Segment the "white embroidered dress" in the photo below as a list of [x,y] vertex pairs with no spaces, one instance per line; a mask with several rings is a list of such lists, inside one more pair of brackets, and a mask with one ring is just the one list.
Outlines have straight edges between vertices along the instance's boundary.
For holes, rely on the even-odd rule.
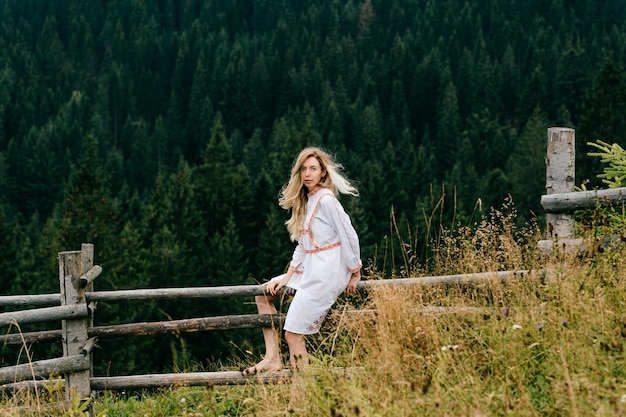
[[353,227],[349,217],[331,190],[323,188],[319,188],[308,194],[307,211],[303,229],[292,257],[289,268],[295,271],[287,285],[297,290],[288,310],[284,326],[285,330],[299,334],[313,334],[318,332],[330,307],[334,304],[337,298],[346,288],[352,273],[361,270],[360,249],[358,235]]

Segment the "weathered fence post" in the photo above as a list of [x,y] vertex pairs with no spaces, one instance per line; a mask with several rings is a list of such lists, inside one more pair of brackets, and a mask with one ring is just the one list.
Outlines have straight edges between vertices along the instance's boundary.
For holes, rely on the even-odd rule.
[[[559,193],[574,192],[575,178],[575,131],[569,128],[553,127],[548,129],[547,136],[546,177],[546,190],[548,195]],[[557,214],[547,213],[546,217],[547,225],[547,239],[564,238],[573,238],[575,225],[574,216],[570,213],[561,213]]]
[[[546,187],[547,195],[573,192],[575,183],[575,129],[560,127],[552,127],[547,129],[546,181]],[[569,212],[563,213],[548,213],[546,215],[546,240],[539,241],[539,246],[542,250],[551,251],[555,241],[567,248],[574,247],[579,247],[583,244],[581,239],[575,239],[575,221],[574,214]]]
[[[82,244],[82,251],[70,251],[58,253],[59,263],[59,273],[61,301],[62,305],[86,304],[85,288],[81,287],[80,280],[82,275],[93,267],[93,244]],[[62,339],[64,356],[79,355],[88,355],[89,351],[85,350],[88,340],[88,333],[89,319],[82,318],[78,319],[68,319],[62,321]],[[91,393],[90,382],[90,369],[65,374],[66,398],[71,401],[72,389],[82,399],[89,397]]]

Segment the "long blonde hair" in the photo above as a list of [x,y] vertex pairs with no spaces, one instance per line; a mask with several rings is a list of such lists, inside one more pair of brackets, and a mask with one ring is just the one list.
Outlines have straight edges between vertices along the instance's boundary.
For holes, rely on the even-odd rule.
[[335,161],[333,157],[328,153],[317,147],[308,147],[303,149],[295,160],[292,167],[289,182],[282,188],[279,200],[279,205],[286,210],[291,210],[291,218],[285,222],[292,241],[297,241],[301,233],[306,212],[306,205],[308,198],[308,190],[302,180],[301,173],[301,168],[306,160],[311,157],[315,157],[319,162],[322,170],[327,172],[321,179],[319,185],[330,190],[336,195],[339,193],[358,196],[358,191],[347,178],[343,175],[342,171],[343,167]]

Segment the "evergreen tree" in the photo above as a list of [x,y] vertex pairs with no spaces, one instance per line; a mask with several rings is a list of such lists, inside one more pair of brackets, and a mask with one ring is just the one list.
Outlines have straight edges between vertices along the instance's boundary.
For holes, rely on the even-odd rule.
[[286,213],[278,207],[277,202],[266,210],[267,214],[265,220],[258,242],[258,252],[255,258],[255,268],[252,272],[252,276],[254,281],[259,284],[280,274],[285,272],[291,258],[295,244],[289,240],[288,232],[286,231],[285,222],[287,219]]
[[444,173],[454,165],[455,151],[458,145],[458,137],[461,130],[461,119],[459,111],[456,88],[451,81],[445,85],[437,103],[436,136],[436,149],[437,153],[436,157],[439,164],[440,173]]
[[215,116],[212,102],[209,96],[209,85],[210,81],[208,67],[209,63],[203,48],[198,60],[193,79],[189,102],[189,114],[185,131],[188,141],[188,147],[185,151],[185,154],[191,157],[190,161],[194,163],[200,162],[198,157],[204,143],[205,138],[209,136],[212,122]]
[[517,110],[518,118],[521,121],[527,121],[537,107],[545,107],[545,104],[549,96],[546,75],[541,66],[538,66],[533,69],[532,74],[522,93]]
[[[232,157],[232,151],[224,130],[220,113],[215,119],[211,137],[202,154],[203,163],[193,169],[193,180],[194,198],[196,209],[201,215],[206,236],[213,236],[217,233],[222,231],[229,217],[234,216],[235,221],[242,236],[250,236],[256,225],[256,220],[253,209],[252,192],[252,183],[246,169],[242,164],[236,165]],[[242,238],[247,257],[253,250],[252,242]]]
[[7,221],[5,214],[4,206],[0,204],[0,294],[10,294],[10,286],[15,278],[14,274],[17,269],[14,264],[16,257],[16,243],[13,238],[13,232],[11,226]]
[[96,155],[97,143],[95,138],[89,134],[84,140],[82,158],[74,165],[64,192],[64,201],[56,206],[53,214],[46,222],[42,244],[50,257],[55,256],[58,252],[70,250],[79,250],[82,243],[93,243],[98,251],[98,257],[105,268],[107,262],[116,262],[110,256],[109,243],[113,239],[117,239],[119,215],[116,202],[110,195],[107,176],[103,170]]
[[599,139],[609,143],[615,142],[626,148],[626,120],[624,116],[626,112],[626,72],[623,66],[615,61],[613,57],[609,54],[595,75],[592,86],[585,93],[580,116],[580,127],[576,135],[577,139],[576,165],[581,181],[588,179],[592,181],[592,186],[599,185],[600,181],[595,176],[603,171],[596,158],[588,158],[586,154],[590,151],[586,143],[595,141]]
[[160,175],[157,179],[149,203],[144,206],[141,227],[142,247],[149,248],[152,277],[149,284],[153,286],[178,286],[201,285],[207,266],[206,256],[207,250],[207,232],[202,213],[196,205],[196,196],[194,186],[194,170],[182,159],[175,172],[168,175]]
[[12,182],[7,178],[5,185],[9,198],[15,205],[17,210],[26,217],[30,217],[33,213],[38,212],[45,217],[49,216],[63,186],[63,170],[59,163],[58,154],[53,151],[49,129],[44,129],[44,133],[34,128],[21,142],[15,139],[11,139],[7,152],[10,163],[6,170],[13,174]]
[[523,222],[536,217],[540,218],[544,217],[544,212],[540,205],[541,195],[545,194],[545,183],[546,169],[544,160],[546,155],[546,127],[547,123],[545,114],[537,107],[521,133],[513,151],[507,162],[507,171],[510,183],[510,193],[519,213],[518,221]]
[[10,182],[8,176],[8,164],[6,160],[5,152],[0,152],[0,206],[8,205],[7,196],[11,194],[10,188],[11,188]]
[[364,155],[369,159],[373,159],[382,152],[384,144],[382,117],[379,104],[375,101],[372,105],[368,105],[361,111],[357,120],[355,132],[357,139],[354,148],[360,155]]
[[[564,107],[569,115],[577,115],[580,99],[584,94],[584,88],[589,82],[589,77],[586,73],[590,67],[587,53],[578,40],[568,39],[567,47],[560,55],[557,69],[556,90],[558,97],[558,101],[555,105]],[[577,120],[573,120],[569,123],[575,123]],[[572,127],[571,125],[566,127]]]

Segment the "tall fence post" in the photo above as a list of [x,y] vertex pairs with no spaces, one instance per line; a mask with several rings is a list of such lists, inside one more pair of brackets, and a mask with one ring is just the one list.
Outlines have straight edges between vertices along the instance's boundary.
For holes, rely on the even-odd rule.
[[[68,251],[58,253],[61,305],[67,305],[86,304],[85,289],[81,287],[80,280],[82,275],[93,267],[93,244],[82,244],[82,251]],[[62,320],[62,340],[64,356],[90,354],[85,349],[88,339],[88,331],[89,319],[81,318],[77,319]],[[90,369],[86,370],[65,374],[66,399],[71,400],[72,391],[82,399],[88,398],[91,394],[90,381]]]
[[[547,129],[546,179],[546,189],[547,195],[573,192],[575,184],[575,129],[560,127],[552,127]],[[572,212],[558,213],[546,212],[546,239],[538,243],[540,249],[548,252],[552,251],[555,241],[569,249],[579,249],[582,245],[582,239],[575,239],[575,216]]]
[[[558,193],[574,192],[575,178],[575,129],[559,127],[550,127],[547,132],[546,180],[546,187],[547,195]],[[573,238],[575,234],[575,226],[574,215],[570,213],[547,213],[546,216],[547,228],[546,226],[547,239],[566,239]]]

